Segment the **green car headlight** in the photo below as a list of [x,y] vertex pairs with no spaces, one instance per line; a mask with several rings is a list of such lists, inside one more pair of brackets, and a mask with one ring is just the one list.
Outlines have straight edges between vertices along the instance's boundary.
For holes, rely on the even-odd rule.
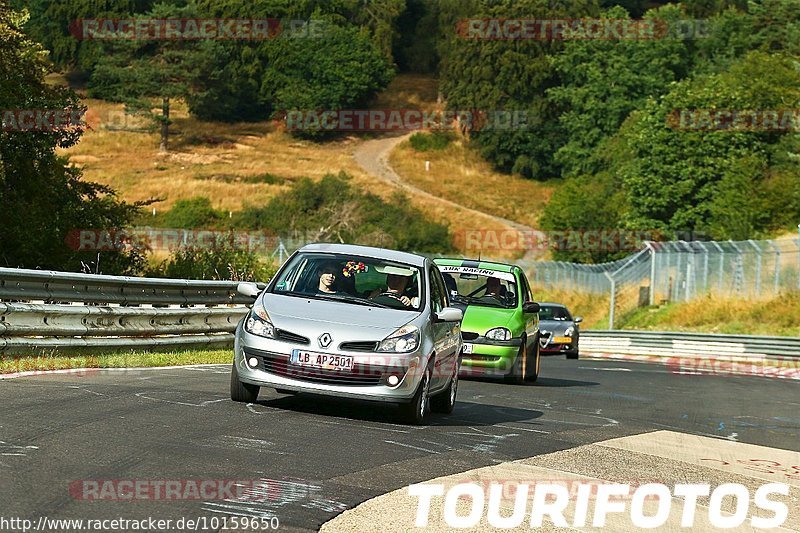
[[497,327],[499,328],[494,328],[488,331],[485,336],[488,339],[498,341],[509,341],[512,337],[511,331],[509,329],[502,327]]
[[268,314],[262,304],[256,303],[253,307],[245,322],[244,327],[245,331],[251,334],[263,337],[274,338],[274,327]]

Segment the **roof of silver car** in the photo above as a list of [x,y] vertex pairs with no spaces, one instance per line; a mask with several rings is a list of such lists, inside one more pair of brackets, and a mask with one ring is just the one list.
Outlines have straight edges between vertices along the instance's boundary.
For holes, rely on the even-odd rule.
[[416,254],[374,247],[346,244],[316,243],[303,246],[299,251],[306,252],[322,252],[342,254],[350,254],[408,264],[414,266],[420,267],[424,266],[425,257]]

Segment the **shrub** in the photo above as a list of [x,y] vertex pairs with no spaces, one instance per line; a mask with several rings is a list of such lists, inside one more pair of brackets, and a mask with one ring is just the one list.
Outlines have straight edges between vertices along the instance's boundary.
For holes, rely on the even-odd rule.
[[449,146],[455,138],[454,134],[451,132],[433,132],[431,133],[415,133],[410,138],[410,143],[413,149],[419,152],[443,150]]

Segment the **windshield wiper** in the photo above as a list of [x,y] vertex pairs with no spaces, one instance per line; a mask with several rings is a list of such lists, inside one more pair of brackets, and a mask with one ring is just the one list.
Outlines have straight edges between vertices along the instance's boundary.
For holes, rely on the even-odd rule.
[[373,307],[385,308],[389,308],[389,306],[375,302],[371,300],[353,296],[351,295],[342,295],[333,294],[329,295],[316,295],[321,299],[325,300],[338,301]]
[[469,296],[465,296],[459,295],[458,299],[459,298],[463,300],[467,303],[471,305],[476,305],[495,308],[499,308],[508,309],[505,305],[500,302],[496,304],[475,297]]

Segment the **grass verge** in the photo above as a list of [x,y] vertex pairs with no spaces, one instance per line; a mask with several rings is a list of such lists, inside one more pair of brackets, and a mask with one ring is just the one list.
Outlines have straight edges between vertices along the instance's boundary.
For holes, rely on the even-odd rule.
[[710,297],[701,298],[688,302],[666,304],[662,306],[638,308],[621,316],[618,325],[624,329],[678,331],[731,334],[782,336],[800,336],[800,292],[788,292],[777,297],[757,300],[744,300]]
[[0,374],[33,371],[72,369],[84,369],[139,367],[155,367],[200,364],[229,364],[232,359],[232,350],[183,350],[163,352],[123,352],[96,354],[68,354],[57,352],[39,355],[8,355],[0,356]]

